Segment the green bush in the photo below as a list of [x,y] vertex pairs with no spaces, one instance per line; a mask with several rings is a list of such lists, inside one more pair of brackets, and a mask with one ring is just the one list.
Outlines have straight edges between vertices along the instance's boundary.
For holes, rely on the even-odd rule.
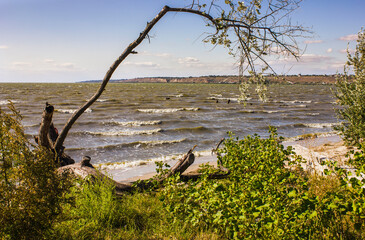
[[0,237],[6,239],[38,239],[45,238],[50,232],[53,223],[61,210],[61,204],[65,200],[64,195],[71,184],[66,176],[57,174],[53,154],[46,150],[31,146],[26,137],[20,122],[21,117],[12,104],[9,104],[10,111],[6,112],[0,109],[0,227]]
[[[215,231],[221,238],[236,239],[363,239],[365,230],[365,193],[363,185],[364,180],[359,180],[351,177],[350,173],[333,164],[327,172],[328,176],[320,177],[316,175],[309,175],[300,168],[301,157],[295,155],[290,148],[286,149],[279,143],[275,129],[272,129],[269,139],[262,139],[258,136],[248,136],[241,140],[233,137],[226,140],[218,158],[219,164],[229,169],[231,173],[228,179],[218,180],[209,179],[209,175],[214,171],[211,167],[206,166],[202,178],[194,182],[182,183],[178,175],[169,179],[161,197],[166,209],[170,214],[172,221],[184,222],[186,227],[192,227],[198,231]],[[359,157],[364,155],[358,154],[354,157]]]
[[[335,96],[336,96],[338,104],[343,107],[337,111],[340,118],[344,120],[340,126],[336,127],[343,135],[345,141],[350,145],[358,146],[365,138],[365,30],[359,31],[356,49],[355,53],[352,55],[348,52],[348,60],[345,66],[344,74],[340,75],[337,80]],[[348,72],[352,68],[354,74],[352,77]]]
[[287,151],[278,141],[275,129],[271,129],[271,136],[267,139],[262,139],[257,136],[249,136],[241,140],[232,137],[225,141],[225,146],[220,152],[218,159],[220,163],[231,171],[229,179],[223,180],[209,180],[210,169],[208,168],[200,181],[181,184],[178,176],[169,180],[167,187],[163,190],[163,202],[174,220],[182,219],[188,224],[201,229],[212,229],[224,237],[238,239],[290,239],[307,238],[312,235],[310,226],[312,221],[317,215],[315,208],[316,199],[309,196],[307,181],[301,170],[293,165],[290,170],[283,165],[297,162],[301,159],[294,155],[289,147]]

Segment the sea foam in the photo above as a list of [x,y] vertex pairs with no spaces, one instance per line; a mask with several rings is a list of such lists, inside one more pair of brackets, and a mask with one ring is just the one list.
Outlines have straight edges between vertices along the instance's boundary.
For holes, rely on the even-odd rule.
[[154,125],[158,125],[162,123],[162,121],[160,120],[156,120],[154,121],[129,121],[125,122],[121,121],[111,121],[111,123],[124,126],[141,126]]
[[180,111],[197,111],[201,109],[199,108],[167,108],[165,109],[137,109],[137,111],[145,113],[172,113]]
[[114,131],[102,132],[98,132],[86,131],[85,133],[92,135],[110,136],[125,136],[142,135],[149,135],[154,134],[160,132],[162,132],[162,129],[160,128],[156,129],[149,130],[135,131]]
[[[55,109],[56,113],[57,112],[68,114],[72,114],[76,112],[78,110],[76,109]],[[91,113],[92,111],[92,109],[88,108],[85,110],[85,113]]]

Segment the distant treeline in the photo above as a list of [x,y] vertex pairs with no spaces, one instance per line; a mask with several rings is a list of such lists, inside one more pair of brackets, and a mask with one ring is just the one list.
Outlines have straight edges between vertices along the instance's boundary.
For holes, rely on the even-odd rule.
[[[117,79],[109,81],[112,83],[200,83],[227,84],[232,84],[239,83],[239,76],[231,75],[220,76],[214,75],[208,75],[210,76],[191,77],[146,77],[127,79]],[[296,84],[334,84],[336,81],[336,75],[298,75],[270,75],[266,76],[267,83]],[[87,81],[82,81],[91,83],[96,82],[101,82],[101,80],[91,80]],[[245,80],[249,80],[249,76],[244,76]]]

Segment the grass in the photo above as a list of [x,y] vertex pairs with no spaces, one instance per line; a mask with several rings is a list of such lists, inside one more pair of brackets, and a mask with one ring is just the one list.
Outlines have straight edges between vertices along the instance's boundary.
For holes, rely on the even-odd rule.
[[163,202],[159,200],[159,192],[138,192],[117,197],[114,193],[112,184],[97,180],[95,183],[81,182],[72,188],[71,194],[74,202],[64,205],[62,213],[54,226],[52,235],[54,239],[222,239],[214,233],[197,231],[183,223],[178,221],[172,222],[163,206]]

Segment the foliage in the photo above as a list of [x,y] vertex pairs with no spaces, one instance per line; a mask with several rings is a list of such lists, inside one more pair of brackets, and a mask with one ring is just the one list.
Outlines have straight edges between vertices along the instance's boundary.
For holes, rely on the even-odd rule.
[[181,218],[189,224],[202,229],[215,229],[218,233],[230,238],[245,238],[256,239],[277,238],[282,239],[305,238],[311,235],[310,228],[306,227],[316,215],[315,208],[315,200],[309,196],[307,181],[300,170],[294,167],[290,169],[284,168],[285,163],[292,163],[301,160],[296,156],[289,158],[293,153],[290,148],[286,150],[278,142],[276,131],[272,128],[270,138],[262,139],[257,136],[249,136],[242,140],[231,138],[225,141],[225,146],[220,152],[219,163],[231,171],[229,180],[222,181],[209,179],[210,168],[208,168],[200,181],[196,182],[191,182],[186,185],[181,185],[178,176],[170,180],[163,193],[165,206],[172,214],[174,220]]
[[65,175],[58,175],[56,172],[56,165],[52,154],[46,149],[35,148],[31,146],[26,137],[20,122],[21,118],[20,114],[15,109],[11,102],[9,105],[10,114],[0,109],[0,227],[0,237],[7,239],[38,239],[44,237],[48,234],[53,222],[61,210],[61,203],[66,200],[64,194],[70,186],[70,183]]
[[[350,145],[354,145],[359,147],[361,142],[365,139],[365,30],[361,30],[358,34],[357,44],[355,53],[352,56],[348,51],[348,60],[344,69],[344,74],[338,76],[337,87],[335,94],[338,104],[344,108],[338,110],[338,116],[345,121],[336,129],[340,131],[343,136],[345,141]],[[353,68],[354,75],[352,76],[347,72]]]
[[329,176],[306,175],[300,168],[301,157],[295,155],[290,148],[286,149],[279,143],[275,129],[271,129],[271,136],[267,139],[262,139],[258,136],[248,136],[241,140],[232,136],[226,140],[224,148],[220,150],[219,163],[231,171],[229,179],[221,180],[208,179],[213,169],[205,165],[203,177],[199,181],[182,184],[178,175],[169,179],[166,187],[162,192],[162,200],[173,221],[183,221],[188,226],[192,226],[197,229],[215,231],[222,237],[232,239],[363,239],[365,230],[364,222],[365,216],[365,194],[361,181],[356,178],[351,178],[351,174],[333,164],[328,163],[330,170],[325,171]]

